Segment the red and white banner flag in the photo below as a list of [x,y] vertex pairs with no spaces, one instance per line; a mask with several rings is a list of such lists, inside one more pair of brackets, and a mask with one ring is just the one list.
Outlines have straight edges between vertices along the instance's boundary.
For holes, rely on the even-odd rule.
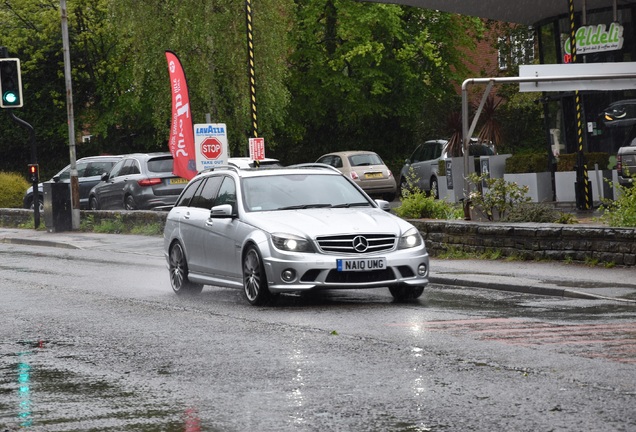
[[186,78],[181,64],[176,54],[170,51],[166,51],[166,56],[170,78],[172,99],[172,118],[169,143],[169,149],[174,159],[173,173],[181,178],[192,179],[197,173],[193,126]]

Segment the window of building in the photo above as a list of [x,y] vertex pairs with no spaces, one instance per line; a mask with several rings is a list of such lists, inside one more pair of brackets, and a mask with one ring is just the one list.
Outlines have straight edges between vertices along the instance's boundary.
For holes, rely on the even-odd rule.
[[498,38],[498,64],[500,70],[504,70],[524,64],[530,64],[534,62],[535,54],[535,35],[533,27],[520,27],[513,30],[509,35]]

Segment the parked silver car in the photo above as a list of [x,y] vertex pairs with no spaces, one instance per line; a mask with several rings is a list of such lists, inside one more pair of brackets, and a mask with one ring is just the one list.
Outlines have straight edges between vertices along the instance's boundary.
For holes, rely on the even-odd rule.
[[102,181],[92,188],[89,194],[89,203],[90,209],[114,210],[119,209],[133,210],[140,209],[153,209],[161,207],[168,207],[174,204],[177,198],[187,184],[187,180],[172,174],[173,168],[173,156],[168,152],[158,152],[160,153],[136,154],[130,154],[116,164],[109,173],[105,173],[102,177]]
[[422,237],[416,228],[406,221],[384,210],[353,182],[331,167],[314,165],[262,170],[243,170],[229,166],[202,173],[192,179],[168,214],[164,232],[164,253],[167,260],[171,285],[175,293],[200,293],[204,284],[242,289],[248,302],[254,305],[265,304],[276,293],[328,289],[388,287],[394,298],[400,301],[418,298],[428,282],[429,258]]
[[[404,190],[409,186],[409,180],[411,175],[415,176],[416,185],[420,190],[439,199],[438,164],[440,160],[445,160],[448,156],[447,150],[448,140],[444,139],[439,139],[435,140],[430,140],[420,144],[416,147],[411,156],[406,161],[400,172],[399,191],[401,196]],[[483,143],[479,143],[474,137],[469,147],[469,156],[493,155],[494,153],[491,147]]]

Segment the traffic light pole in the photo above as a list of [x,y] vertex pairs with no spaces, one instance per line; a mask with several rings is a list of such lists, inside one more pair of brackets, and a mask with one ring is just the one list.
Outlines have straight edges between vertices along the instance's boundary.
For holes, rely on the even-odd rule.
[[[31,150],[31,164],[37,164],[37,151],[35,137],[35,133],[34,129],[30,124],[23,120],[19,118],[11,111],[11,117],[14,122],[28,129],[29,130]],[[32,178],[33,196],[34,219],[34,223],[35,229],[39,228],[40,222],[39,190],[39,178],[35,177],[36,178]]]

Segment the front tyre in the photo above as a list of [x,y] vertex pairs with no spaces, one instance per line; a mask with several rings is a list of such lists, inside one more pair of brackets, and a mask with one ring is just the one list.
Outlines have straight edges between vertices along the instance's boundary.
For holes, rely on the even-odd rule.
[[249,245],[245,253],[243,259],[243,276],[244,294],[249,303],[256,306],[265,304],[269,302],[271,298],[271,294],[267,286],[267,281],[264,267],[262,263],[262,259],[260,254],[255,246]]
[[138,208],[134,198],[131,194],[127,194],[124,200],[124,206],[125,210],[135,210]]
[[431,195],[432,195],[434,199],[439,199],[439,185],[437,177],[432,177],[431,180]]
[[402,285],[391,287],[389,289],[391,294],[396,302],[409,302],[414,300],[420,297],[424,290],[424,286],[410,286],[406,284],[400,284]]
[[177,295],[190,294],[198,294],[202,291],[203,285],[190,282],[188,279],[188,272],[187,263],[184,252],[180,243],[176,242],[171,247],[169,251],[169,268],[170,282],[173,290]]

